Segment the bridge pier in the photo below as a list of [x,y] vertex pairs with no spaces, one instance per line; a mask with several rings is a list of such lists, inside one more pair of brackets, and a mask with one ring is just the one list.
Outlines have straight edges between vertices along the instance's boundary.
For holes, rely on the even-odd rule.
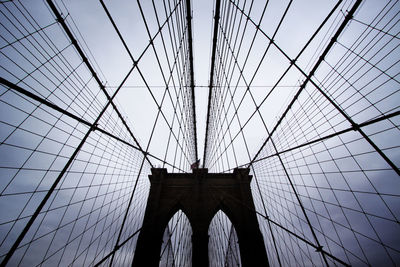
[[242,266],[268,266],[268,261],[263,239],[257,220],[252,196],[250,188],[251,176],[248,169],[235,169],[233,173],[208,173],[208,169],[196,169],[191,173],[168,173],[166,169],[154,168],[149,176],[151,186],[146,208],[142,229],[139,235],[133,262],[133,266],[159,266],[162,239],[164,231],[171,217],[180,209],[185,213],[192,227],[192,267],[209,266],[208,251],[208,227],[216,212],[221,210],[228,216],[235,228],[238,237]]

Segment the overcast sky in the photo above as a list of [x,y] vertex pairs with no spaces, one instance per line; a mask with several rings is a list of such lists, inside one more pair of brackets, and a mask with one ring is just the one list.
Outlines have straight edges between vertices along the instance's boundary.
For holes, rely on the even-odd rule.
[[[257,157],[252,170],[254,177],[252,185],[257,211],[310,241],[315,241],[292,188],[296,189],[323,246],[341,259],[354,265],[387,263],[391,264],[400,262],[399,196],[400,180],[390,163],[400,166],[400,141],[398,116],[354,130],[346,115],[359,124],[397,112],[399,108],[399,21],[400,7],[397,1],[365,0],[311,78],[326,93],[325,97],[309,82]],[[211,171],[222,172],[251,161],[263,144],[329,42],[355,1],[343,1],[323,28],[281,80],[282,75],[335,5],[337,1],[322,0],[283,1],[270,1],[260,23],[260,31],[255,31],[264,7],[265,1],[235,1],[253,21],[239,22],[240,12],[224,0],[222,10],[233,15],[222,16],[218,39],[215,87],[218,102],[214,107],[211,124],[215,134],[210,136],[213,146],[209,146],[208,165]],[[45,207],[46,216],[40,215],[16,255],[18,263],[27,250],[23,263],[40,262],[45,253],[49,264],[69,261],[68,252],[81,264],[107,253],[112,248],[132,191],[136,189],[129,218],[130,222],[122,236],[126,238],[140,227],[149,184],[150,163],[146,160],[136,185],[143,158],[141,152],[94,130],[90,135]],[[128,47],[139,67],[133,70],[116,97],[116,102],[143,149],[186,172],[194,160],[193,145],[190,135],[192,117],[179,109],[187,110],[190,94],[179,90],[188,85],[187,76],[182,75],[185,59],[172,46],[179,44],[179,28],[187,22],[165,24],[161,32],[167,47],[165,53],[158,25],[163,23],[174,6],[174,0],[164,10],[164,1],[155,1],[158,22],[151,1],[140,1],[144,19],[137,1],[104,1]],[[1,225],[1,256],[7,251],[88,130],[88,126],[18,94],[3,85],[0,89]],[[106,98],[45,2],[35,1],[3,1],[1,5],[0,73],[2,77],[92,123],[105,105]],[[99,1],[54,1],[109,94],[113,94],[134,64]],[[203,159],[211,53],[214,0],[192,1],[195,94],[196,99],[198,158]],[[314,249],[295,239],[286,231],[274,226],[273,232],[277,238],[280,253],[287,256],[284,266],[323,261]],[[136,146],[114,109],[108,108],[98,123],[99,127]],[[270,255],[275,255],[270,228],[260,215],[260,225]],[[294,147],[339,131],[346,131],[339,136],[294,149]],[[241,46],[234,44],[233,37],[224,40],[228,28],[239,34]],[[269,37],[273,35],[288,5],[289,9],[270,47]],[[122,261],[134,244],[133,238],[117,258]],[[235,15],[237,19],[233,29],[226,25]],[[155,166],[163,166],[160,161],[150,159]],[[154,52],[148,41],[154,36]],[[104,249],[94,251],[91,242]],[[277,264],[277,256],[271,256],[271,263]],[[64,248],[66,239],[72,247]],[[169,69],[174,64],[172,76]]]

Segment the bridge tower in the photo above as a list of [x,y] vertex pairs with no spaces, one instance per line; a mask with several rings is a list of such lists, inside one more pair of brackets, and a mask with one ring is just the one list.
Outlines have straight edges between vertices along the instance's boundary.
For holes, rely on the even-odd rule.
[[231,173],[208,173],[208,169],[194,169],[192,173],[168,173],[166,169],[160,168],[153,168],[152,173],[149,177],[151,185],[142,228],[138,239],[133,266],[159,266],[160,253],[162,242],[163,233],[171,217],[180,209],[185,213],[191,224],[193,233],[192,238],[192,267],[208,266],[208,227],[215,214],[220,210],[226,213],[237,231],[242,262],[242,266],[268,266],[268,261],[263,239],[256,216],[250,185],[252,177],[249,173],[249,169],[236,169]]

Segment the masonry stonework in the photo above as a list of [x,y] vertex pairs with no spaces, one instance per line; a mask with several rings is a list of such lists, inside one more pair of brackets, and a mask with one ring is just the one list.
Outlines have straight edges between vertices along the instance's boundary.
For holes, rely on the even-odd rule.
[[208,173],[208,169],[194,169],[192,173],[168,173],[166,169],[160,168],[153,168],[152,173],[149,177],[151,185],[142,228],[138,238],[134,259],[133,266],[159,266],[163,233],[171,217],[180,209],[185,213],[192,227],[192,267],[209,267],[208,250],[208,227],[215,214],[221,209],[228,216],[235,228],[238,237],[242,266],[269,266],[263,239],[256,216],[250,185],[252,177],[249,173],[249,169],[236,169],[231,173]]

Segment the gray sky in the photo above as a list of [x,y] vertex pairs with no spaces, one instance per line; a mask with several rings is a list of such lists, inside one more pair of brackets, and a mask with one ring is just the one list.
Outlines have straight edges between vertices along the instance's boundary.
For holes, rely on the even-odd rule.
[[[257,211],[311,242],[316,243],[298,200],[304,207],[318,239],[327,251],[356,266],[366,264],[392,264],[400,262],[399,235],[399,177],[389,162],[398,167],[400,163],[399,118],[393,112],[399,112],[399,4],[395,1],[365,0],[350,21],[273,134],[269,135],[324,50],[355,1],[344,1],[287,73],[279,79],[335,5],[335,1],[294,1],[270,1],[257,32],[253,22],[257,25],[264,7],[265,1],[250,1],[239,1],[238,5],[254,20],[239,23],[240,13],[227,1],[223,1],[217,56],[214,96],[218,103],[214,105],[211,124],[214,130],[208,156],[210,171],[222,172],[251,161],[262,147],[252,167],[253,180],[252,187]],[[139,151],[94,130],[90,135],[47,203],[23,242],[25,246],[16,252],[13,263],[39,264],[43,256],[49,257],[48,264],[65,263],[74,256],[78,265],[90,262],[97,256],[107,254],[116,242],[115,237],[128,204],[132,190],[136,190],[128,216],[131,223],[121,235],[126,238],[137,230],[140,225],[149,184],[146,177],[151,168],[147,160],[136,184],[143,156]],[[152,46],[148,47],[149,39],[158,32],[158,23],[150,0],[140,2],[149,30],[148,34],[137,1],[104,1],[133,56],[139,60],[139,69],[134,69],[116,98],[116,102],[141,146],[152,154],[186,171],[194,160],[191,139],[181,135],[191,131],[180,130],[177,120],[182,120],[181,127],[191,127],[191,116],[180,112],[188,102],[179,89],[188,84],[182,75],[184,62],[179,52],[175,66],[173,46],[179,44],[178,24],[164,25],[162,32],[166,47],[166,54],[160,33],[154,40],[155,53]],[[5,86],[0,87],[1,146],[0,217],[1,255],[5,254],[88,130],[87,126],[21,95]],[[106,98],[44,1],[8,1],[1,4],[0,76],[92,123],[106,103]],[[132,61],[98,1],[54,1],[110,95],[114,92],[132,66]],[[213,1],[193,1],[193,24],[194,70],[196,100],[198,157],[203,159],[212,37]],[[272,265],[277,264],[271,233],[276,237],[284,265],[311,264],[311,259],[321,265],[323,261],[313,248],[297,240],[277,226],[270,227],[261,215],[259,219]],[[108,108],[99,122],[99,127],[130,143],[135,143],[114,110]],[[133,239],[117,256],[118,262],[123,263],[135,243]],[[268,37],[272,36],[289,2],[290,6],[271,47]],[[155,1],[160,24],[167,19],[162,1]],[[226,40],[222,33],[228,34],[228,29],[239,36],[240,48],[232,36]],[[307,143],[340,131],[344,133],[321,142]],[[361,131],[352,129],[352,121],[361,125]],[[226,21],[238,16],[233,28]],[[178,97],[177,117],[172,111]],[[156,103],[163,103],[159,116]],[[379,122],[368,124],[370,120],[379,118]],[[162,166],[157,160],[151,160],[154,165]],[[154,124],[154,135],[149,143]],[[144,83],[149,84],[151,95]]]

